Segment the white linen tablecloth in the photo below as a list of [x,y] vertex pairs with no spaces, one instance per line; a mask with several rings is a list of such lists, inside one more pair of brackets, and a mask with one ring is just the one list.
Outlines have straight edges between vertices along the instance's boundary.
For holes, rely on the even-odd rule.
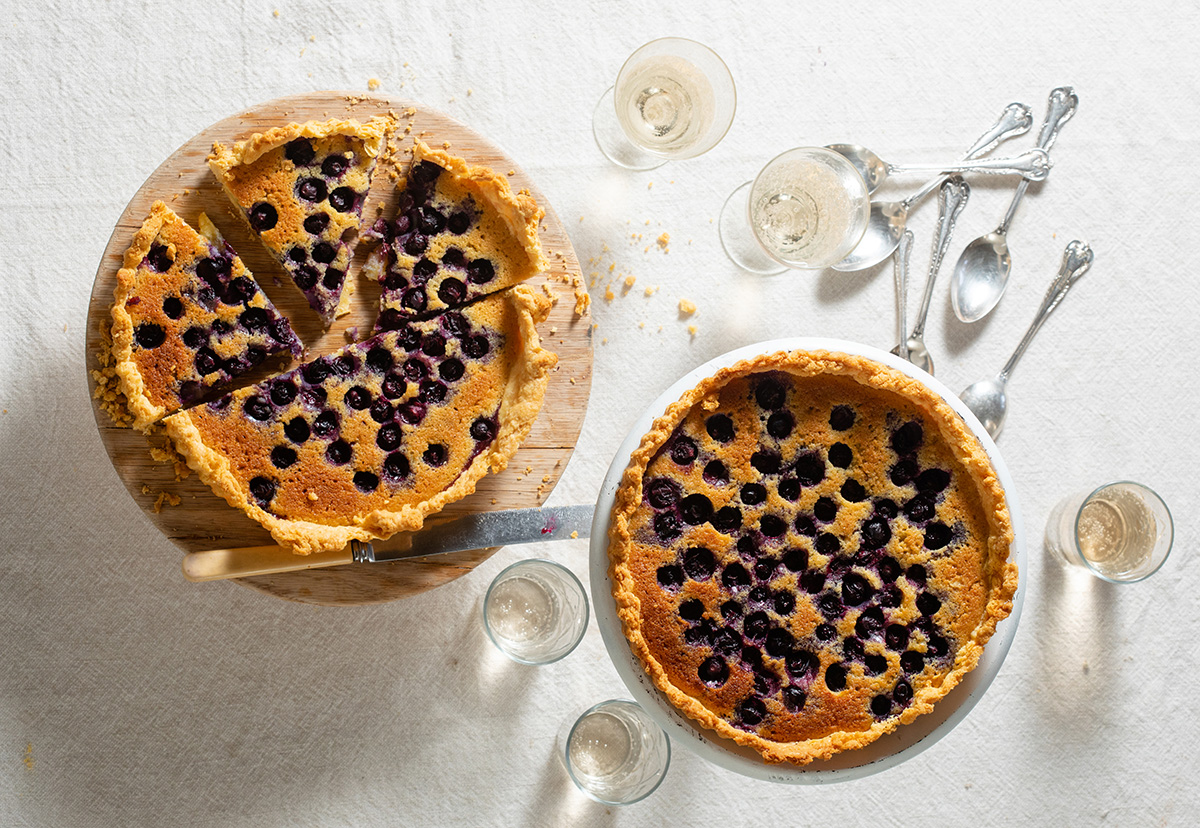
[[[0,27],[0,174],[6,201],[0,229],[0,493],[0,753],[0,826],[687,825],[1190,825],[1198,814],[1197,613],[1197,307],[1192,200],[1200,116],[1196,3],[831,4],[434,2],[381,3],[8,0]],[[889,349],[896,339],[891,263],[858,274],[800,273],[764,278],[741,273],[722,255],[714,223],[727,193],[788,147],[851,140],[896,162],[936,162],[958,156],[1011,100],[1031,104],[1039,125],[1050,88],[1073,84],[1081,106],[1053,149],[1054,173],[1021,204],[1009,237],[1015,268],[1010,291],[987,321],[967,328],[950,314],[947,276],[963,244],[1000,223],[1013,182],[977,179],[944,266],[927,328],[939,378],[955,389],[998,371],[1029,322],[1071,238],[1090,241],[1096,263],[1042,330],[1010,382],[1011,414],[1000,442],[1027,525],[1030,577],[1015,645],[989,692],[956,731],[910,762],[874,777],[829,787],[788,787],[745,779],[677,749],[666,783],[649,800],[622,810],[595,805],[572,789],[552,750],[559,723],[586,705],[625,693],[594,626],[569,658],[540,670],[504,662],[485,640],[479,618],[481,595],[499,569],[526,556],[552,557],[587,579],[586,541],[504,549],[464,579],[417,597],[376,607],[335,609],[285,603],[229,583],[189,585],[178,574],[178,551],[143,516],[112,470],[94,425],[84,373],[85,313],[94,273],[118,215],[146,177],[178,146],[211,123],[263,100],[318,89],[366,90],[375,77],[381,94],[413,99],[458,118],[504,147],[536,181],[568,228],[585,273],[597,270],[595,380],[578,448],[550,503],[590,503],[617,446],[639,410],[686,371],[731,348],[784,335],[831,335]],[[646,40],[672,34],[709,43],[728,61],[738,85],[738,115],[726,139],[706,156],[637,174],[610,166],[592,143],[591,110],[629,52]],[[1048,511],[1062,495],[1120,477],[1151,484],[1175,511],[1176,550],[1159,575],[1137,586],[1109,587],[1047,559],[1040,540]],[[937,212],[934,198],[914,211],[910,315],[918,305]],[[608,266],[638,279],[635,290],[605,301]],[[1035,132],[1006,146],[1018,151],[1033,144]],[[649,240],[669,232],[666,253]]]

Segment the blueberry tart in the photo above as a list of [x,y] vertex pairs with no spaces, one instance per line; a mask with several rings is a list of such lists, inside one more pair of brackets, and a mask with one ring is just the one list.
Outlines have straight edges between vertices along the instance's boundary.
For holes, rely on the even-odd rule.
[[397,212],[392,220],[381,219],[367,234],[384,242],[373,251],[363,272],[379,281],[382,289],[381,304],[376,330],[385,330],[401,325],[405,319],[460,306],[481,296],[521,283],[548,267],[536,233],[544,211],[525,193],[513,193],[505,177],[417,141],[412,163],[401,187]]
[[368,540],[419,529],[426,516],[473,492],[483,474],[503,469],[530,429],[540,409],[555,355],[542,349],[534,326],[549,313],[549,300],[523,286],[483,299],[464,308],[388,330],[270,379],[170,417],[163,422],[176,447],[214,492],[267,528],[276,540],[299,554],[341,549],[352,539]]
[[930,711],[976,664],[997,623],[1011,612],[1018,571],[1008,560],[1013,534],[1003,489],[982,447],[952,408],[922,384],[873,360],[831,352],[796,351],[761,356],[720,371],[687,393],[656,422],[634,453],[618,490],[610,535],[610,570],[618,612],[631,647],[659,690],[682,712],[721,736],[757,750],[767,762],[804,764],[865,745]]
[[254,135],[229,147],[216,142],[207,161],[226,193],[327,325],[348,310],[350,250],[346,240],[358,230],[371,179],[390,121],[380,116],[361,124],[353,120],[291,124]]
[[167,414],[198,401],[209,390],[226,383],[282,351],[299,358],[302,348],[286,318],[277,312],[245,266],[203,213],[199,218],[199,233],[161,202],[156,202],[124,255],[123,267],[119,271],[112,310],[112,349],[121,390],[126,396],[135,427],[144,430]]

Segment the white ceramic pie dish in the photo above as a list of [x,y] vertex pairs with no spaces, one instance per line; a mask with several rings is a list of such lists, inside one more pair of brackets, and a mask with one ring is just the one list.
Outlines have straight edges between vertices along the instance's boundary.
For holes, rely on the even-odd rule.
[[[997,675],[1015,637],[1026,587],[1027,563],[1022,520],[1014,495],[1014,483],[996,447],[980,423],[945,385],[901,358],[869,346],[836,339],[808,337],[766,341],[730,351],[694,369],[662,393],[634,423],[605,476],[597,502],[590,544],[590,583],[596,619],[610,657],[635,701],[641,703],[677,744],[726,769],[761,780],[790,784],[819,784],[851,780],[878,773],[916,756],[950,732],[974,707]],[[873,359],[917,379],[943,398],[960,416],[977,437],[996,470],[1008,503],[1014,535],[1009,557],[1019,568],[1018,586],[1010,616],[999,623],[977,666],[929,713],[866,746],[803,766],[767,764],[752,748],[742,747],[703,728],[681,713],[655,687],[625,639],[612,594],[608,568],[608,531],[615,495],[630,458],[655,419],[699,381],[721,369],[755,356],[795,349],[836,351]]]

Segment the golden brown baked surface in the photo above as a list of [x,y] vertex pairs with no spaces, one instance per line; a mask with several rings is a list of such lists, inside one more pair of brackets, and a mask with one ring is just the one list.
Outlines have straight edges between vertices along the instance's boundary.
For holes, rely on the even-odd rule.
[[368,540],[420,528],[426,516],[473,492],[477,481],[489,471],[502,470],[528,432],[539,411],[555,356],[541,348],[535,326],[549,312],[549,300],[521,286],[423,321],[415,321],[312,361],[297,369],[168,418],[163,425],[188,464],[219,495],[267,528],[276,540],[302,554],[343,548],[351,539]]
[[536,233],[544,211],[527,194],[513,193],[504,176],[417,141],[394,220],[378,222],[369,234],[384,241],[372,254],[364,272],[382,285],[381,310],[376,329],[388,329],[413,316],[458,306],[477,297],[519,284],[548,267]]
[[631,647],[658,688],[685,714],[719,734],[758,751],[766,761],[804,764],[864,745],[929,711],[975,666],[997,623],[1011,612],[1018,572],[1008,558],[1013,535],[1003,490],[985,453],[953,409],[922,384],[873,360],[838,353],[797,351],[765,355],[722,370],[682,396],[644,437],[623,477],[614,508],[609,553],[617,610]]
[[202,213],[200,217],[201,235],[160,201],[155,203],[125,254],[112,306],[112,351],[121,392],[126,395],[135,427],[144,430],[164,415],[197,401],[205,392],[250,370],[275,353],[288,350],[297,357],[302,349],[286,318],[279,314],[245,266]]
[[352,256],[345,238],[360,227],[362,210],[390,120],[378,116],[362,124],[350,119],[280,126],[229,146],[215,143],[208,160],[211,169],[225,191],[327,325],[348,308],[350,282],[346,279]]

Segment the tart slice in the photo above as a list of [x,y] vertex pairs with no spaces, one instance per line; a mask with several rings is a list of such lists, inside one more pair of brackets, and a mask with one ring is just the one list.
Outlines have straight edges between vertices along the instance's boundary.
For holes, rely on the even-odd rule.
[[825,351],[797,351],[757,356],[707,377],[657,420],[633,456],[617,492],[609,548],[614,595],[627,640],[657,687],[685,714],[725,738],[758,751],[766,761],[806,764],[844,750],[860,748],[931,710],[977,663],[998,622],[1011,613],[1017,569],[1008,559],[1013,532],[1003,489],[985,452],[954,410],[923,384],[869,359]]
[[528,194],[514,194],[505,177],[417,141],[394,220],[379,220],[369,234],[386,242],[373,250],[365,272],[382,285],[381,310],[375,329],[386,330],[402,325],[405,319],[462,305],[474,299],[523,282],[549,266],[541,250],[537,231],[543,212]]
[[204,214],[199,215],[200,234],[160,201],[155,203],[124,257],[124,266],[118,273],[113,307],[112,348],[121,391],[126,395],[136,428],[144,430],[165,415],[199,400],[207,390],[226,383],[256,366],[272,355],[286,351],[299,358],[302,348],[285,317],[278,313],[252,276]]
[[367,540],[419,529],[426,516],[471,493],[484,473],[503,469],[530,429],[540,409],[555,355],[542,349],[534,326],[549,312],[549,300],[522,286],[428,320],[415,322],[349,346],[277,377],[168,418],[164,423],[179,452],[217,494],[267,528],[276,540],[299,554],[341,549],[352,539]]
[[249,224],[276,257],[326,325],[347,311],[349,297],[347,275],[352,255],[345,239],[360,228],[362,212],[389,120],[380,116],[362,124],[352,120],[291,124],[259,133],[230,147],[215,143],[207,162],[231,200],[239,207]]

